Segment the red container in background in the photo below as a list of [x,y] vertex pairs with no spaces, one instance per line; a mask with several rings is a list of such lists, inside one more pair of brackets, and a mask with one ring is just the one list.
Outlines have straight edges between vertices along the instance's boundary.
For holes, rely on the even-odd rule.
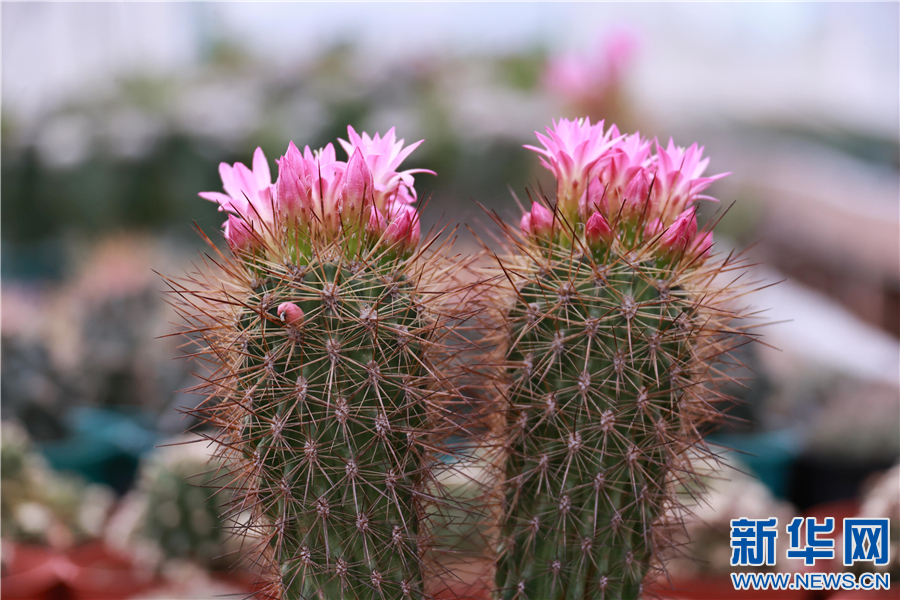
[[64,552],[41,546],[16,545],[11,548],[14,554],[7,571],[0,582],[0,594],[4,600],[122,600],[151,587],[155,579],[152,574],[135,569],[130,559],[110,550],[100,543],[90,543]]

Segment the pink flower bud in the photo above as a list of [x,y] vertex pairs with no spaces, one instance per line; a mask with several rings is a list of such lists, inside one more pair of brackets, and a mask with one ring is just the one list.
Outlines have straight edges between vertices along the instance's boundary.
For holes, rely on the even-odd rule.
[[310,200],[305,161],[298,148],[290,141],[286,154],[276,161],[279,169],[279,175],[275,185],[276,205],[279,213],[284,217],[291,219],[301,217],[308,207]]
[[346,166],[343,189],[342,218],[346,224],[354,223],[363,212],[364,206],[374,206],[374,187],[372,174],[361,151],[357,146]]
[[683,252],[690,246],[697,234],[697,222],[694,207],[681,213],[675,221],[662,235],[660,239],[660,247],[667,253],[672,255]]
[[648,223],[645,227],[644,234],[645,239],[651,240],[657,237],[661,233],[663,232],[665,228],[662,222],[659,218],[655,218]]
[[553,230],[553,213],[539,203],[533,203],[531,213],[531,226],[532,234],[536,237],[543,237],[551,235]]
[[588,220],[585,226],[585,238],[588,246],[594,249],[611,244],[614,238],[613,232],[606,219],[599,213],[594,213]]
[[288,325],[295,327],[298,327],[302,325],[304,321],[304,314],[301,308],[294,304],[289,302],[285,302],[280,304],[277,309],[277,313],[279,318]]
[[625,220],[632,220],[640,218],[642,214],[649,215],[649,208],[645,210],[645,205],[649,200],[651,181],[650,177],[645,169],[640,169],[631,180],[626,187],[623,193],[623,200],[622,215]]
[[529,236],[533,235],[532,226],[532,215],[530,212],[526,212],[522,217],[520,223],[520,228],[522,232],[525,236]]
[[252,251],[258,243],[250,225],[243,219],[230,214],[227,221],[223,225],[223,230],[224,236],[229,246],[235,253]]
[[415,208],[407,204],[396,202],[389,206],[389,216],[390,222],[385,231],[384,237],[387,243],[392,246],[397,246],[401,252],[415,248],[421,239],[420,223]]

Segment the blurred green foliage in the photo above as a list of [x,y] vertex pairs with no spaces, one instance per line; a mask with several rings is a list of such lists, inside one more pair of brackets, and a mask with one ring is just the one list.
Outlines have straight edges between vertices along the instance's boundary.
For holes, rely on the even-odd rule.
[[[513,135],[491,130],[493,123],[471,123],[472,116],[459,114],[459,98],[484,85],[525,97],[538,83],[545,59],[544,50],[490,59],[466,59],[488,64],[491,81],[467,81],[468,65],[464,59],[427,60],[403,67],[391,66],[378,73],[362,72],[353,46],[338,46],[305,68],[279,72],[269,70],[227,44],[210,56],[208,65],[183,79],[122,78],[114,95],[65,105],[26,131],[11,115],[3,114],[2,180],[4,217],[2,271],[4,278],[27,279],[59,278],[67,271],[66,248],[74,241],[92,241],[119,230],[189,235],[192,220],[209,233],[219,228],[223,219],[212,204],[198,199],[197,192],[220,189],[218,162],[249,162],[256,144],[265,149],[275,176],[275,160],[291,141],[316,148],[346,137],[347,124],[373,133],[397,124],[399,136],[411,142],[423,137],[426,141],[403,166],[436,170],[440,177],[423,175],[416,180],[421,199],[429,202],[423,218],[426,229],[479,211],[474,200],[493,208],[514,206],[507,188],[522,190],[537,168],[532,156],[520,149],[531,134],[527,127]],[[81,137],[58,140],[58,128],[76,122]],[[74,146],[75,158],[66,158],[66,144]]]

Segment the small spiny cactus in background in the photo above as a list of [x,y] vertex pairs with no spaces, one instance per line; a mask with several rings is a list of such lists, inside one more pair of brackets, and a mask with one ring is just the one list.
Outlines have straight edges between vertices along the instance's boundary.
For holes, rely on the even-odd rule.
[[638,133],[622,136],[614,125],[605,131],[603,122],[559,120],[546,136],[537,133],[543,148],[530,147],[557,178],[556,205],[536,203],[521,220],[521,236],[506,228],[518,252],[498,262],[513,291],[508,321],[510,378],[504,443],[506,450],[505,505],[496,586],[499,599],[540,600],[595,598],[637,600],[652,560],[666,547],[665,514],[677,500],[673,483],[692,477],[688,449],[703,453],[701,426],[716,415],[717,381],[728,378],[726,352],[749,337],[731,324],[737,290],[712,282],[722,272],[741,268],[737,260],[711,260],[712,232],[698,232],[695,204],[703,190],[722,175],[702,177],[708,159],[702,159],[702,148],[653,145]]
[[238,491],[231,510],[253,514],[246,526],[261,540],[258,556],[277,570],[269,595],[286,599],[422,598],[423,592],[422,557],[429,544],[421,497],[434,488],[433,448],[445,427],[455,427],[439,406],[443,388],[439,365],[431,360],[444,352],[434,304],[455,267],[444,256],[446,247],[434,242],[421,249],[413,170],[397,171],[401,162],[417,147],[396,140],[394,131],[372,138],[348,128],[349,141],[339,140],[350,158],[338,162],[332,143],[317,151],[299,150],[292,142],[278,162],[278,179],[273,185],[266,157],[257,148],[251,169],[240,163],[219,166],[225,192],[200,194],[230,213],[223,229],[232,255],[220,252],[199,273],[171,284],[201,355],[214,366],[203,390],[210,395],[193,413],[216,428],[212,438],[230,469],[219,484]]
[[135,552],[146,563],[162,567],[187,560],[204,568],[215,569],[228,569],[236,562],[235,552],[246,540],[230,536],[226,517],[228,490],[218,490],[214,485],[222,469],[221,461],[211,457],[211,448],[196,436],[183,436],[157,449],[142,458],[136,489],[128,494],[111,520],[106,539],[110,545]]
[[217,507],[222,501],[209,488],[209,482],[216,475],[208,469],[215,467],[195,460],[172,460],[165,462],[159,461],[149,466],[144,476],[149,510],[145,516],[143,534],[159,543],[164,555],[171,558],[182,558],[195,560],[203,564],[210,564],[223,553],[221,545],[224,540],[224,523]]

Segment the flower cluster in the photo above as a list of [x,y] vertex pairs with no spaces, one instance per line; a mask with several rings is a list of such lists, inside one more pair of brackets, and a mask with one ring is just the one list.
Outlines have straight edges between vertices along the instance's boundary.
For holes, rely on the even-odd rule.
[[525,146],[541,155],[541,163],[555,174],[557,181],[557,215],[538,203],[522,218],[521,227],[524,235],[538,239],[553,236],[559,229],[553,219],[564,219],[573,231],[583,223],[586,244],[591,247],[608,246],[620,231],[633,242],[638,238],[657,239],[664,254],[704,253],[712,244],[711,233],[697,237],[696,202],[701,199],[716,200],[700,194],[713,182],[727,175],[702,176],[710,160],[702,157],[703,149],[695,144],[686,149],[675,145],[671,139],[665,148],[658,141],[645,139],[638,132],[622,136],[614,124],[605,131],[603,122],[592,125],[589,119],[571,121],[562,118],[547,129],[547,135],[535,132],[543,147]]
[[548,137],[535,132],[543,148],[526,145],[525,148],[541,154],[541,163],[555,174],[557,180],[557,201],[559,210],[568,218],[587,191],[587,187],[596,173],[605,167],[612,157],[613,150],[621,139],[615,126],[604,132],[603,120],[593,126],[587,119],[572,121],[563,118],[554,123],[554,128],[547,128]]
[[412,204],[417,200],[413,173],[434,173],[425,169],[398,171],[400,164],[422,141],[404,147],[404,139],[397,140],[393,127],[384,136],[360,134],[348,126],[348,141],[338,140],[348,156],[347,162],[337,160],[333,143],[315,151],[306,146],[302,152],[292,141],[278,161],[278,178],[273,184],[268,162],[261,148],[255,151],[251,169],[241,163],[221,164],[219,170],[225,192],[201,192],[201,197],[219,204],[219,210],[231,213],[224,225],[224,235],[230,246],[237,251],[252,251],[267,236],[276,237],[282,230],[334,237],[339,233],[359,233],[405,251],[418,246],[421,231],[418,215]]

